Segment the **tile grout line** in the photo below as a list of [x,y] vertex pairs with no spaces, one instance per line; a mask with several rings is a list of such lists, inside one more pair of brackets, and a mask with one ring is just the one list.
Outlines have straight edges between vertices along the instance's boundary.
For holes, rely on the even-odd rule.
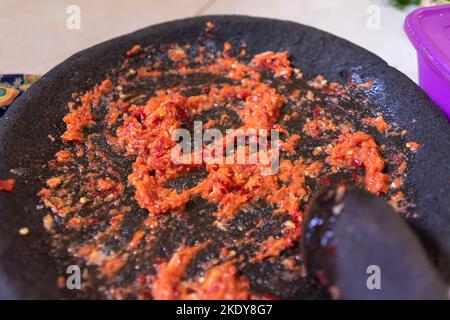
[[208,0],[207,2],[194,12],[194,16],[202,15],[215,4],[218,0]]

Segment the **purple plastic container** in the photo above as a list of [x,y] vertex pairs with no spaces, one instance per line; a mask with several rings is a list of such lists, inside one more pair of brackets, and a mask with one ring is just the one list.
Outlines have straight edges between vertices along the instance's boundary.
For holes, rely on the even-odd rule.
[[422,88],[428,95],[443,111],[450,121],[450,5],[443,5],[439,6],[418,9],[413,12],[406,18],[405,25],[405,30],[418,53],[419,75],[419,83]]

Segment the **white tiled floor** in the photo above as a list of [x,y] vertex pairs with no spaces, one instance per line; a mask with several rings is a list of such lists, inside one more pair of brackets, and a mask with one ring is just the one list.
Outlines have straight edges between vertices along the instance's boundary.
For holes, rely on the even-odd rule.
[[[201,14],[243,14],[276,18],[294,21],[310,25],[330,32],[347,39],[377,54],[413,79],[417,80],[417,69],[415,52],[402,29],[404,19],[408,11],[401,11],[390,6],[387,0],[203,0],[104,0],[100,1],[84,0],[0,0],[0,37],[2,45],[0,51],[0,73],[24,72],[41,74],[77,51],[113,37],[156,23]],[[66,7],[71,4],[79,5],[81,9],[81,30],[67,30],[66,25]],[[367,10],[370,5],[377,5],[381,11],[381,29],[371,30],[366,25],[369,16]]]

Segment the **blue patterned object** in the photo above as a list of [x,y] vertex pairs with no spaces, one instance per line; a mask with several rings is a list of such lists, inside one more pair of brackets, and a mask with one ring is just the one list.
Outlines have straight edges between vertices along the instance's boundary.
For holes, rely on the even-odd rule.
[[6,111],[20,94],[27,90],[30,85],[41,77],[36,75],[12,74],[4,75],[0,74],[0,118],[4,115]]

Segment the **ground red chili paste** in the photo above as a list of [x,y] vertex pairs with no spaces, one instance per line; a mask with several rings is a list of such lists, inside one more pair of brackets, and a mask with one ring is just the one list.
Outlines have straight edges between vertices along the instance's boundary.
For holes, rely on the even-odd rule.
[[0,191],[6,191],[10,192],[13,191],[15,183],[15,179],[8,179],[4,180],[0,180]]
[[[305,277],[299,257],[298,244],[304,211],[312,194],[323,187],[341,183],[356,183],[375,194],[385,196],[400,211],[408,211],[403,182],[411,151],[405,146],[404,151],[377,140],[398,132],[368,106],[364,92],[373,82],[341,84],[330,82],[322,76],[306,80],[300,69],[294,68],[287,52],[265,52],[249,57],[245,43],[227,42],[218,47],[207,38],[194,45],[175,44],[158,48],[136,45],[125,52],[119,66],[89,91],[75,94],[64,120],[67,129],[61,136],[64,146],[48,165],[49,176],[39,194],[47,211],[43,216],[43,225],[52,235],[55,247],[87,266],[85,277],[92,289],[111,299],[245,299],[274,297],[314,296],[308,289],[319,285]],[[203,120],[203,128],[216,128],[225,134],[222,140],[214,141],[214,145],[222,147],[236,142],[238,134],[227,134],[226,129],[277,129],[281,140],[269,152],[280,151],[279,169],[273,174],[265,174],[263,163],[244,164],[172,162],[171,151],[178,143],[171,140],[174,130],[186,128],[190,131],[195,120]],[[237,145],[234,154],[226,156],[232,160],[239,151],[250,157],[249,146]],[[191,151],[193,157],[202,157],[208,145],[204,143],[200,149]],[[293,293],[285,288],[297,282],[302,288]],[[274,281],[260,281],[259,277],[279,277]],[[272,270],[257,276],[262,267]],[[2,181],[0,189],[10,186]],[[410,141],[409,149],[417,149]]]

